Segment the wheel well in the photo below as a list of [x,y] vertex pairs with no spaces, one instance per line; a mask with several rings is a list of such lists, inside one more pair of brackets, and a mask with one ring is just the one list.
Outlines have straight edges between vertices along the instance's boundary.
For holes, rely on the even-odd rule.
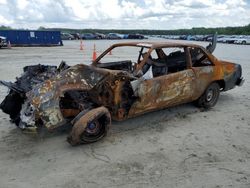
[[224,90],[225,86],[225,81],[223,80],[219,80],[215,82],[218,83],[220,87],[221,90]]
[[100,118],[98,118],[99,123],[103,125],[104,126],[106,126],[110,124],[111,123],[111,119],[110,118],[107,114],[103,114]]

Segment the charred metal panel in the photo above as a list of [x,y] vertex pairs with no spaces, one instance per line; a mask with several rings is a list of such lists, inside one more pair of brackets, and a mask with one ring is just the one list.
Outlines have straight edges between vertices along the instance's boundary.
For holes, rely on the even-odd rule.
[[49,130],[54,129],[66,123],[66,121],[61,111],[60,104],[60,98],[63,97],[66,91],[76,90],[87,91],[94,87],[96,83],[97,83],[102,79],[109,73],[104,71],[100,71],[96,70],[96,68],[85,65],[75,65],[57,75],[41,84],[36,85],[31,92],[27,93],[27,102],[34,106],[36,110],[35,112],[36,116],[36,119],[41,119],[43,123]]
[[209,84],[213,82],[213,78],[215,77],[216,72],[214,66],[204,66],[202,67],[195,67],[191,68],[193,69],[195,73],[195,77],[196,77],[194,81],[195,81],[195,88],[196,92],[194,93],[193,98],[194,100],[198,98],[198,97],[202,95],[202,94],[208,86]]
[[181,103],[188,101],[192,98],[193,93],[195,92],[194,81],[195,76],[193,70],[189,69],[187,70],[178,72],[167,75],[162,76],[149,80],[145,80],[138,84],[138,88],[137,93],[139,99],[134,103],[129,113],[129,116],[133,116],[137,114],[140,114],[147,111],[151,111],[157,109],[159,109],[176,104]]
[[136,98],[134,95],[134,93],[130,84],[130,80],[134,79],[135,78],[131,78],[129,74],[125,72],[118,72],[120,73],[110,75],[104,79],[91,90],[91,96],[93,101],[99,105],[101,105],[107,107],[110,111],[113,119],[121,120],[126,118],[130,109]]
[[58,68],[56,66],[42,65],[38,64],[38,65],[27,66],[23,68],[23,73],[14,83],[2,81],[0,81],[0,84],[4,85],[10,89],[9,93],[2,102],[0,106],[0,107],[3,111],[4,112],[10,115],[11,120],[17,125],[19,125],[20,119],[20,111],[24,102],[26,99],[26,93],[30,91],[35,85],[41,83],[50,78],[56,75],[61,71],[67,69],[69,66],[64,63],[66,62],[62,62]]

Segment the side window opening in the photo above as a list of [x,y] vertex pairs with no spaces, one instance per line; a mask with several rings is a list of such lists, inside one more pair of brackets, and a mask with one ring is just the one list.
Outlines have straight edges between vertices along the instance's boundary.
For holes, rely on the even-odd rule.
[[184,48],[182,47],[169,47],[165,48],[159,48],[152,51],[149,58],[148,58],[147,62],[143,68],[143,73],[146,73],[149,68],[153,69],[152,70],[153,77],[156,77],[173,73],[187,69],[187,63],[186,52]]
[[163,48],[163,50],[166,55],[166,56],[165,60],[168,67],[168,73],[173,73],[187,69],[187,61],[185,49],[182,47],[172,47],[170,48]]
[[156,51],[157,50],[153,50],[150,55],[152,59],[156,60],[157,58],[158,60],[158,55]]
[[193,47],[194,48],[190,48],[190,53],[192,62],[192,66],[195,67],[209,66],[213,66],[213,64],[209,59],[207,55],[204,51],[199,48]]
[[131,73],[133,72],[135,65],[136,64],[142,60],[144,58],[143,57],[138,55],[141,53],[146,53],[148,50],[148,48],[143,48],[135,46],[120,46],[113,48],[110,52],[106,54],[101,58],[96,66],[102,68],[104,68],[114,70],[120,70],[127,71]]

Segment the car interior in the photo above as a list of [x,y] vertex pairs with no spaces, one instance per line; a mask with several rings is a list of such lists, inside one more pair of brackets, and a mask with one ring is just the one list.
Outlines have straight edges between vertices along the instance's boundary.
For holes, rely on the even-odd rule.
[[[187,66],[186,53],[184,49],[185,48],[179,48],[173,47],[171,48],[163,48],[155,49],[150,55],[147,60],[147,61],[142,68],[142,75],[139,75],[139,77],[146,73],[149,69],[151,67],[152,67],[153,77],[156,77],[180,71],[185,70]],[[120,60],[122,61],[107,62],[103,63],[99,63],[95,66],[108,69],[115,70],[122,70],[127,71],[131,73],[133,73],[135,66],[136,63],[132,63],[134,62],[130,60]],[[148,50],[148,48],[143,49],[145,48],[142,47],[139,53],[139,58],[138,56],[137,64],[140,64],[141,62],[145,56]]]
[[211,66],[213,66],[213,64],[209,59],[207,55],[199,48],[197,48],[193,47],[189,49],[191,57],[192,62],[192,66],[195,67]]

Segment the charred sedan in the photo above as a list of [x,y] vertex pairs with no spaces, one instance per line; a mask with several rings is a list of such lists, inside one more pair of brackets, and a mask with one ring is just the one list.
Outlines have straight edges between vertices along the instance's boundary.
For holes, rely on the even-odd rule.
[[[11,120],[21,129],[26,130],[39,131],[44,128],[51,131],[65,125],[73,127],[68,138],[68,142],[73,145],[84,143],[90,143],[99,140],[105,136],[112,119],[120,121],[146,113],[180,104],[194,101],[199,106],[205,108],[210,108],[215,105],[219,97],[220,92],[229,90],[235,87],[243,84],[241,65],[219,60],[212,55],[215,45],[211,44],[206,48],[196,45],[181,43],[157,43],[134,42],[130,43],[121,43],[113,45],[105,51],[90,65],[81,64],[69,67],[64,62],[58,67],[39,65],[25,67],[23,75],[14,83],[1,81],[1,84],[6,86],[11,90],[3,101],[0,108],[6,113],[10,115]],[[129,57],[124,57],[124,51],[131,52]],[[111,56],[110,51],[116,55]]]

